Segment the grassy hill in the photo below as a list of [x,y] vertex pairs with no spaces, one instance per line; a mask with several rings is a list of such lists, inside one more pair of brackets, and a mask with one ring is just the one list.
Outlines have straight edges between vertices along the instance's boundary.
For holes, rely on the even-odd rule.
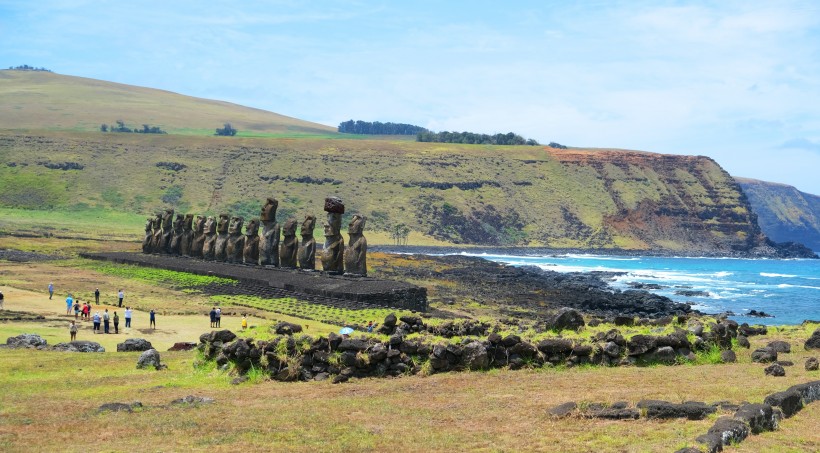
[[759,225],[766,235],[778,242],[784,242],[788,241],[799,242],[814,250],[820,250],[820,197],[800,191],[789,185],[768,182],[745,178],[735,178],[739,183],[746,194],[758,218]]
[[0,123],[4,129],[33,129],[91,131],[99,131],[101,124],[113,124],[120,119],[131,127],[142,128],[143,124],[157,126],[171,134],[213,135],[215,129],[228,122],[243,135],[294,135],[337,134],[335,128],[266,111],[219,101],[196,98],[166,91],[46,72],[7,70],[0,70]]
[[[64,229],[70,230],[74,218],[100,217],[107,234],[123,233],[121,224],[138,239],[141,219],[169,205],[179,212],[214,214],[228,212],[248,217],[256,215],[263,199],[272,196],[280,200],[279,220],[310,213],[320,215],[324,197],[337,194],[346,202],[349,212],[367,215],[370,243],[390,242],[388,231],[404,223],[411,231],[409,244],[475,244],[497,246],[542,246],[560,248],[659,250],[727,253],[752,250],[764,241],[740,186],[713,160],[700,156],[676,156],[608,149],[555,149],[539,146],[503,146],[420,143],[402,139],[351,137],[333,132],[332,128],[222,102],[203,100],[162,91],[41,72],[0,71],[0,159],[0,208],[7,208],[0,229],[38,228],[37,221],[16,222],[20,216],[7,209],[48,210],[50,219],[63,219]],[[155,124],[170,132],[166,135],[101,133],[98,124],[118,119],[132,125]],[[255,136],[215,137],[211,131],[227,121]],[[132,213],[127,220],[111,218],[110,212]]]

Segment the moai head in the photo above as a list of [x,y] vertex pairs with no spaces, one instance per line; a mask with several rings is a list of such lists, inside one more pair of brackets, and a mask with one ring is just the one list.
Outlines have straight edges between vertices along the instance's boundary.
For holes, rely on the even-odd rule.
[[153,228],[153,226],[154,218],[150,217],[146,219],[145,230],[145,232],[151,232]]
[[246,235],[249,236],[253,237],[258,236],[259,220],[255,218],[254,218],[250,220],[246,226]]
[[241,234],[241,230],[244,222],[244,218],[237,216],[233,216],[230,221],[229,230],[228,228],[228,233],[232,235],[236,235]]
[[276,213],[278,206],[278,201],[274,198],[267,198],[266,203],[262,208],[260,217],[262,222],[271,222],[275,221]]
[[353,235],[362,234],[366,221],[366,217],[358,214],[352,216],[352,218],[348,226],[348,234]]
[[324,230],[325,236],[336,236],[340,235],[341,231],[341,214],[337,213],[327,213],[327,220],[324,226]]
[[313,236],[313,232],[315,228],[316,218],[312,215],[306,215],[304,220],[301,225],[301,236],[305,237],[309,237]]
[[203,233],[205,230],[205,226],[206,220],[205,216],[197,215],[194,222],[193,227],[194,231],[197,233]]
[[296,236],[296,231],[298,224],[295,218],[289,218],[284,224],[282,228],[282,232],[283,236],[287,237]]
[[154,231],[156,231],[160,230],[162,226],[163,214],[161,213],[157,213],[153,219],[152,223],[152,227]]
[[203,227],[204,229],[205,234],[215,234],[216,232],[217,227],[217,223],[213,217],[212,216],[208,216],[204,223]]
[[186,214],[184,217],[183,229],[187,231],[191,231],[194,217],[193,214]]
[[173,224],[173,229],[175,233],[182,233],[183,231],[185,221],[184,220],[184,215],[182,214],[177,214],[176,219]]
[[170,209],[166,209],[166,210],[162,216],[162,229],[166,231],[170,230],[172,226],[173,220],[174,210],[169,208]]
[[227,234],[230,222],[230,218],[228,214],[220,214],[217,222],[217,226],[216,230],[218,234]]

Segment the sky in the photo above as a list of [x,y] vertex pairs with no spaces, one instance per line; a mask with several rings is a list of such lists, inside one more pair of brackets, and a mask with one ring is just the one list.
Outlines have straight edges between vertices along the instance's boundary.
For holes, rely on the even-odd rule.
[[662,153],[710,156],[732,175],[790,184],[807,193],[820,193],[820,1],[754,1],[479,1],[166,1],[0,0],[0,68],[27,64],[65,74],[167,90],[191,96],[223,100],[332,126],[348,119],[416,124],[435,131],[512,132],[546,143],[553,141],[570,146],[632,149]]

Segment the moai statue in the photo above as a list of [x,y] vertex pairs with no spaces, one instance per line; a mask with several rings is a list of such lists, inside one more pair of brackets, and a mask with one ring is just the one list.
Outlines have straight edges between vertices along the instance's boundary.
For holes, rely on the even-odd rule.
[[226,261],[230,263],[242,263],[243,259],[243,253],[245,238],[242,233],[242,228],[244,221],[243,217],[237,216],[233,216],[231,219],[228,232],[228,238],[226,248]]
[[259,252],[260,240],[258,230],[259,224],[259,220],[254,218],[250,220],[246,227],[246,229],[243,252],[243,263],[249,265],[259,265]]
[[174,209],[168,208],[162,216],[162,245],[160,253],[171,253],[171,243],[173,235],[173,223]]
[[162,213],[157,213],[154,218],[152,223],[153,235],[151,246],[151,253],[161,253],[162,249]]
[[228,232],[230,224],[230,218],[228,214],[220,214],[217,222],[216,231],[217,235],[214,248],[214,259],[217,261],[224,261],[227,259],[226,250],[228,239]]
[[315,252],[316,244],[313,235],[313,231],[315,227],[316,218],[312,215],[306,215],[301,227],[301,232],[302,240],[299,245],[297,254],[299,267],[304,270],[315,271]]
[[193,224],[193,235],[191,247],[190,256],[197,258],[203,258],[203,249],[206,236],[205,235],[205,229],[206,217],[197,214]]
[[363,231],[366,221],[366,217],[361,215],[355,214],[349,224],[349,240],[348,245],[344,251],[344,263],[346,275],[366,276],[367,272],[366,256],[367,248],[367,243],[366,239],[363,235]]
[[186,214],[184,218],[183,225],[183,234],[180,243],[180,254],[189,258],[192,254],[192,245],[194,234],[192,227],[193,220],[194,218],[193,214]]
[[181,245],[182,239],[184,232],[184,214],[177,214],[176,219],[173,223],[173,231],[171,241],[169,247],[169,253],[173,255],[179,255],[181,252]]
[[296,238],[297,221],[293,217],[285,222],[282,228],[282,238],[279,249],[279,253],[280,267],[285,268],[296,268],[297,264],[298,241]]
[[329,273],[340,274],[344,273],[344,240],[340,233],[341,227],[341,217],[344,212],[344,205],[341,199],[334,197],[330,197],[325,200],[324,210],[327,212],[327,220],[324,226],[325,242],[323,247],[321,259],[324,271]]
[[152,225],[153,225],[154,218],[150,217],[146,219],[145,230],[145,235],[142,244],[142,251],[147,254],[151,253],[152,249],[153,231]]
[[217,227],[217,223],[213,217],[209,216],[203,225],[202,258],[206,260],[215,260],[215,254],[217,235],[216,231]]
[[259,246],[260,262],[261,265],[279,266],[279,253],[280,229],[275,219],[278,206],[278,201],[274,198],[267,198],[266,203],[262,208],[261,213],[260,220],[263,226],[262,238]]

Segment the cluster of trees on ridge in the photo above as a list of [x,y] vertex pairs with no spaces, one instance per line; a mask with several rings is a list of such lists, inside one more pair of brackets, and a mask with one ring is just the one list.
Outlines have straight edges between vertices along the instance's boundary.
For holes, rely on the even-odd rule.
[[39,68],[37,68],[27,65],[18,65],[20,66],[12,67],[7,68],[10,70],[31,71],[53,72],[52,71],[43,67]]
[[234,128],[232,127],[230,123],[225,123],[222,128],[217,128],[215,134],[215,135],[220,136],[235,136],[238,131]]
[[345,122],[340,123],[338,127],[338,132],[343,133],[374,135],[414,135],[421,132],[428,132],[425,128],[409,124],[386,122],[388,123],[377,122],[367,122],[359,120],[355,121],[355,123],[352,119]]
[[116,120],[116,127],[113,125],[101,124],[100,128],[101,132],[109,132],[132,133],[159,134],[166,134],[167,132],[163,131],[160,127],[156,126],[151,126],[147,124],[142,124],[143,128],[141,129],[136,128],[132,129],[126,126],[123,120]]
[[473,132],[452,132],[444,131],[439,133],[429,132],[421,132],[417,134],[416,141],[421,142],[428,142],[451,143],[474,144],[505,145],[525,145],[536,146],[540,144],[532,139],[525,139],[521,136],[512,132],[505,134],[498,133],[494,135],[471,133]]

